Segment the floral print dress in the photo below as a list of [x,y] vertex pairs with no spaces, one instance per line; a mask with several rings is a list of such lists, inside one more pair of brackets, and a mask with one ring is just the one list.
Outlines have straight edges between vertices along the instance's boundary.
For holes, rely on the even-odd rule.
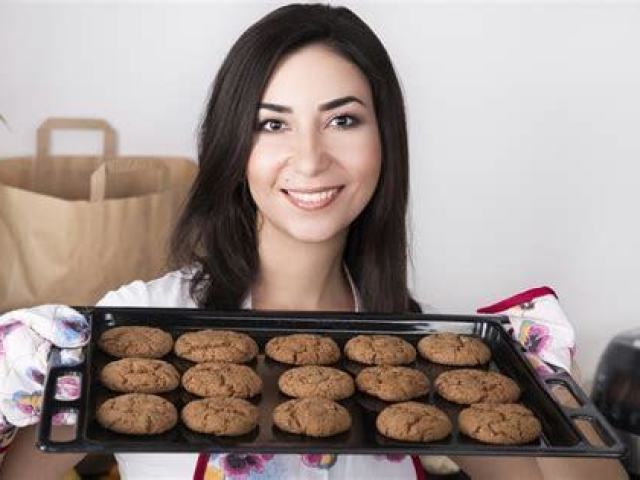
[[376,480],[403,479],[426,479],[424,472],[418,458],[407,455],[336,455],[332,454],[272,455],[250,454],[218,454],[206,455],[202,454],[199,458],[193,480],[270,480],[293,479],[309,480],[356,479]]

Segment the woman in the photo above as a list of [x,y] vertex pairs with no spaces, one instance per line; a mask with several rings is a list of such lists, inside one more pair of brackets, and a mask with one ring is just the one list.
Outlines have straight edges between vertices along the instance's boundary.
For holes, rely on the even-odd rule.
[[[134,282],[106,295],[98,305],[314,310],[402,312],[421,310],[407,289],[407,246],[405,220],[408,195],[407,137],[402,94],[388,54],[373,32],[349,9],[317,5],[288,5],[274,11],[249,28],[232,47],[216,78],[201,130],[198,153],[200,170],[173,240],[173,252],[178,270],[150,283]],[[273,456],[200,456],[188,454],[118,454],[122,479],[201,478],[319,478],[420,478],[420,463],[410,457],[277,455]],[[80,456],[38,455],[23,434],[7,457],[5,478],[33,478],[28,467],[41,478],[72,466]],[[517,468],[526,467],[533,476],[540,473],[535,460],[522,460]],[[491,462],[494,479],[500,474],[500,461]]]
[[[190,266],[147,284],[136,282],[106,295],[98,305],[200,307],[223,309],[239,308],[354,311],[361,302],[369,310],[395,312],[419,309],[408,293],[406,278],[407,251],[405,221],[408,192],[407,140],[402,95],[388,55],[372,31],[349,10],[316,5],[292,5],[278,9],[249,28],[232,47],[215,80],[200,135],[198,154],[200,170],[174,238],[173,251],[178,266]],[[196,467],[196,455],[123,455],[117,456],[123,478],[189,478]],[[278,478],[299,478],[303,475],[343,472],[353,478],[364,458],[334,459],[332,469],[315,468],[310,459],[277,457],[263,467],[286,469],[289,473]],[[384,473],[384,478],[415,478],[415,466],[409,457],[396,462],[370,457],[374,472]],[[223,468],[232,462],[217,462]]]

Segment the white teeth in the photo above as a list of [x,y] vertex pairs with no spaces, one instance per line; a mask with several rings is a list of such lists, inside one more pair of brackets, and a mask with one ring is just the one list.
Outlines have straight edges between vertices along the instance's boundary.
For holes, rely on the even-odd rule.
[[338,188],[328,190],[320,192],[308,193],[288,191],[289,195],[299,201],[307,203],[313,203],[322,202],[327,200],[332,197],[338,192]]

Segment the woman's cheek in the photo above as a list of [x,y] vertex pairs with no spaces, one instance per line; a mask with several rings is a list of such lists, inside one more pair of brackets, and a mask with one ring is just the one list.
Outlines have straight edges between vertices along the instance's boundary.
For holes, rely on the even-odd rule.
[[274,185],[276,181],[278,172],[281,167],[281,163],[286,156],[283,152],[282,146],[272,141],[267,140],[260,141],[255,145],[249,158],[247,169],[247,176],[250,184],[265,186],[266,185]]
[[381,148],[377,130],[369,129],[360,131],[362,132],[352,134],[350,138],[343,137],[333,146],[336,153],[336,158],[340,158],[344,168],[349,171],[350,177],[356,180],[363,192],[362,193],[368,197],[372,195],[379,178],[381,167]]

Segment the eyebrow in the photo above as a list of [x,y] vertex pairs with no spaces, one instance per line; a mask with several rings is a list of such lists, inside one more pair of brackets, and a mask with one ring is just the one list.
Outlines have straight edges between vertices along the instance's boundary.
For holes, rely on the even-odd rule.
[[[355,102],[365,106],[364,102],[358,98],[350,95],[350,96],[341,97],[321,104],[318,108],[319,111],[328,111],[349,103]],[[293,111],[292,107],[270,103],[260,103],[258,106],[259,109],[266,109],[281,113],[292,113]]]

